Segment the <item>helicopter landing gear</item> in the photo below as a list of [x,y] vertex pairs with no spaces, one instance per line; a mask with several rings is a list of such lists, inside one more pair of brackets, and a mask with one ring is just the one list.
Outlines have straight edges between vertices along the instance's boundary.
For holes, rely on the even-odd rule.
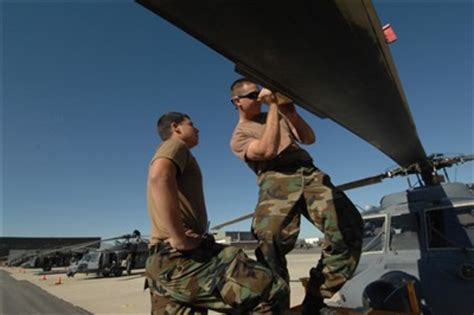
[[431,313],[428,307],[422,303],[418,280],[413,276],[400,271],[393,271],[386,274],[379,279],[371,283],[364,289],[362,297],[363,305],[372,309],[385,311],[420,314],[419,313],[430,315]]
[[121,266],[117,266],[113,265],[112,266],[108,266],[103,268],[101,272],[101,273],[104,277],[108,277],[112,275],[118,277],[122,275],[123,273],[123,269]]

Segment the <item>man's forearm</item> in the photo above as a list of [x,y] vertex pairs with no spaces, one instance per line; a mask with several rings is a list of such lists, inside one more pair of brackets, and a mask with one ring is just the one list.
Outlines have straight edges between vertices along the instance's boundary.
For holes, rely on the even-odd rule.
[[246,153],[247,158],[254,161],[258,161],[271,160],[277,156],[278,150],[280,143],[280,130],[278,109],[276,104],[273,103],[269,105],[269,110],[268,110],[265,128],[261,138],[250,143]]
[[269,109],[267,115],[266,123],[264,131],[260,140],[260,146],[263,150],[266,156],[272,156],[272,157],[276,156],[278,152],[277,153],[280,143],[280,129],[278,112],[278,108],[276,104],[271,104],[273,105],[269,105]]
[[285,116],[292,124],[295,128],[302,143],[305,144],[311,144],[315,142],[315,135],[313,130],[299,114],[295,111],[291,113],[283,113]]

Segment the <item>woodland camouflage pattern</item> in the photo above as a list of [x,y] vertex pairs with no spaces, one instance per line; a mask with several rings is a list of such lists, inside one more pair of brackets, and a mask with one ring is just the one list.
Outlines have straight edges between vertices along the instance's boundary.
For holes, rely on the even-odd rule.
[[362,217],[352,203],[343,192],[337,189],[331,184],[329,176],[313,167],[303,167],[294,172],[288,173],[269,171],[265,172],[260,179],[260,185],[259,200],[256,208],[252,225],[252,230],[259,242],[256,254],[258,260],[268,266],[283,278],[288,283],[289,279],[285,255],[294,248],[300,229],[300,215],[302,214],[318,228],[324,235],[323,251],[317,268],[313,268],[312,273],[318,272],[322,274],[320,283],[316,286],[319,290],[318,295],[327,298],[333,296],[352,275],[356,268],[360,258],[362,242],[363,224]]
[[284,305],[288,305],[289,291],[287,284],[279,277],[274,274],[270,269],[251,259],[240,249],[215,243],[214,240],[206,241],[197,249],[187,252],[180,252],[171,248],[167,242],[159,243],[155,252],[147,259],[146,273],[147,281],[151,291],[152,307],[152,314],[207,314],[207,309],[212,309],[223,313],[242,314],[282,314]]

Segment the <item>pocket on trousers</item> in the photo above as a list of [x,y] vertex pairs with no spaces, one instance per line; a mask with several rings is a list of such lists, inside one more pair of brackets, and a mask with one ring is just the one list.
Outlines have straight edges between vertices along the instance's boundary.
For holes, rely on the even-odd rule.
[[267,269],[255,261],[246,256],[243,252],[239,252],[235,258],[226,269],[224,276],[223,276],[219,291],[225,303],[235,308],[240,307],[251,308],[259,303],[265,291],[269,289],[273,278],[271,271]]

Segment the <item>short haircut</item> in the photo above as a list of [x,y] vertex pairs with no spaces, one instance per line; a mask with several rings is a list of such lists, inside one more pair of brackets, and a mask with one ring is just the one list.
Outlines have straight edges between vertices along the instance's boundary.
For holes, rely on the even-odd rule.
[[190,117],[186,114],[181,113],[177,112],[169,112],[164,114],[158,119],[157,126],[157,130],[160,137],[163,141],[168,140],[171,136],[172,135],[171,124],[174,123],[178,124],[185,120],[186,119],[190,119]]
[[256,83],[246,78],[242,78],[235,80],[231,85],[230,89],[231,91],[231,95],[232,97],[237,96],[237,91],[241,88],[246,84],[255,84],[256,86]]

